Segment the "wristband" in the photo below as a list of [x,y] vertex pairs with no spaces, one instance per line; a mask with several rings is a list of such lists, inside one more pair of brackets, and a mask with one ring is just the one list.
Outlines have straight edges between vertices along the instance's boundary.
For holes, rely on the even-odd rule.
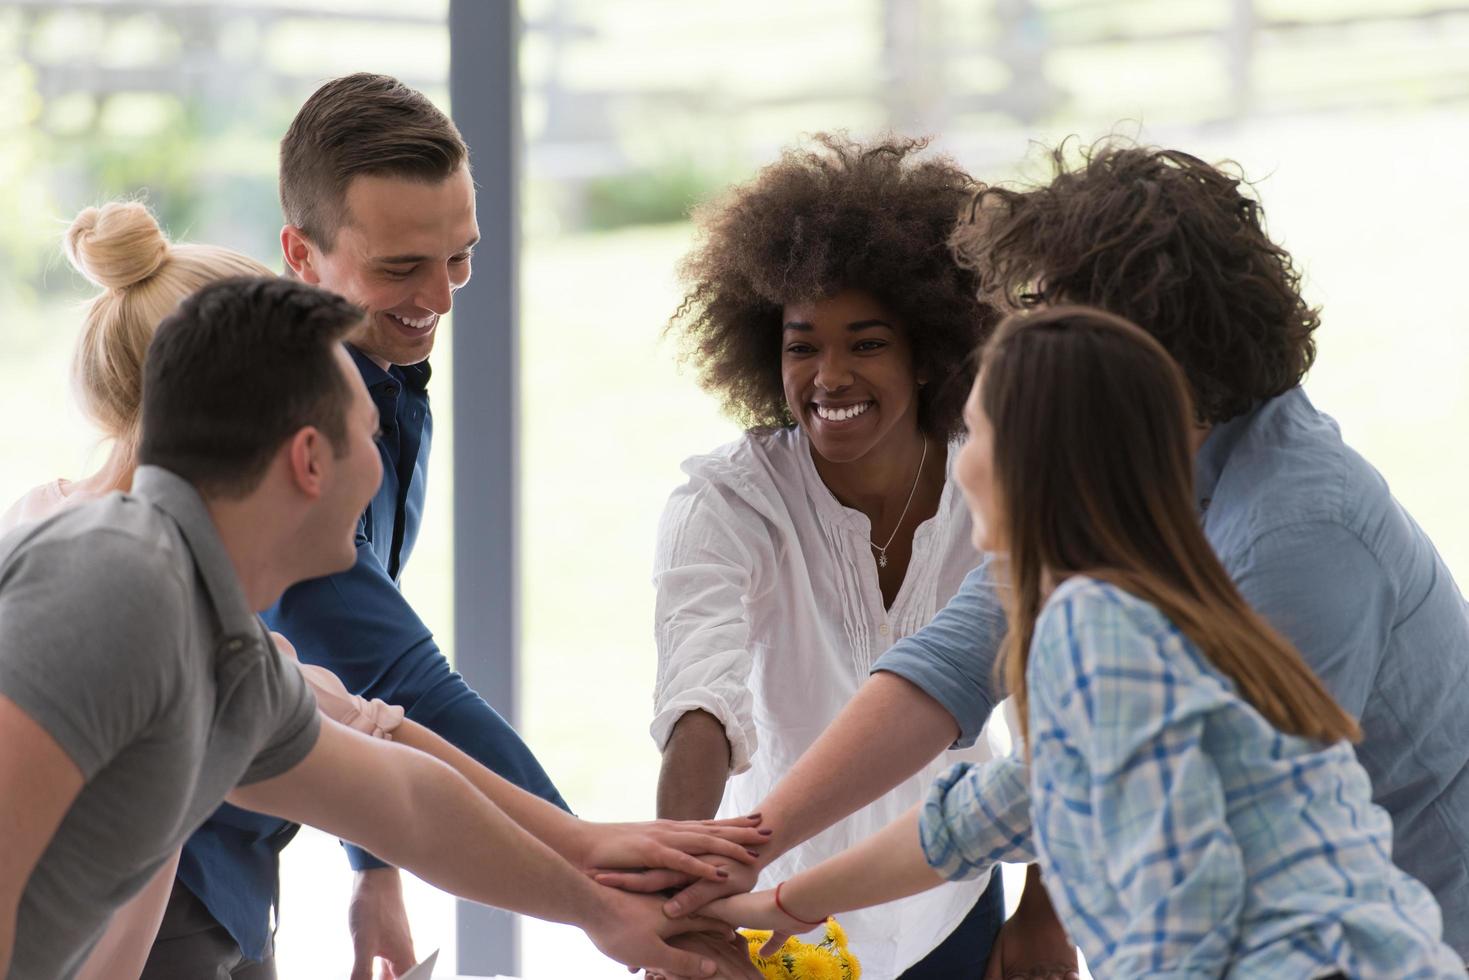
[[801,918],[793,914],[782,904],[780,896],[780,890],[786,882],[781,882],[776,887],[774,893],[774,903],[779,911],[783,914],[797,922],[814,928],[825,923],[826,917],[813,922]]

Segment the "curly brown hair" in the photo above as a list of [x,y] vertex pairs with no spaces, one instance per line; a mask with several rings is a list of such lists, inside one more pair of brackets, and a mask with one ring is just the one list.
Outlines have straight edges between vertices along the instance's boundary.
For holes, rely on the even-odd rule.
[[1200,421],[1223,422],[1299,384],[1313,362],[1319,313],[1299,295],[1300,277],[1289,254],[1267,236],[1261,203],[1245,193],[1246,180],[1183,152],[1107,141],[1091,146],[1076,165],[1068,165],[1063,144],[1050,152],[1055,175],[1050,185],[1021,190],[985,186],[973,196],[968,216],[952,237],[957,262],[979,275],[983,296],[1007,306],[1071,303],[1093,305],[1132,321],[1154,336],[1182,367],[1192,389]]
[[997,318],[994,310],[977,298],[978,277],[956,264],[947,243],[965,203],[978,184],[947,157],[917,159],[927,140],[892,137],[864,145],[839,134],[818,134],[811,149],[791,148],[750,182],[694,212],[701,240],[679,267],[687,291],[667,330],[680,336],[683,359],[696,367],[701,385],[718,398],[727,414],[745,427],[791,426],[795,422],[784,399],[781,371],[782,310],[785,305],[819,299],[848,288],[869,293],[896,316],[912,345],[915,373],[929,381],[919,392],[919,425],[927,433],[946,440],[959,430],[962,408],[974,375],[973,352],[987,337]]

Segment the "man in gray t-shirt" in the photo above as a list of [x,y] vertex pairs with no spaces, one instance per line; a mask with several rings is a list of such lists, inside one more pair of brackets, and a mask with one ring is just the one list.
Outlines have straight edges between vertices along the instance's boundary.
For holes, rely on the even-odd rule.
[[0,692],[46,731],[79,771],[84,784],[37,864],[18,906],[14,975],[52,978],[74,972],[120,900],[137,890],[234,787],[279,775],[301,762],[316,742],[319,724],[314,701],[298,670],[277,655],[242,592],[201,496],[186,482],[163,468],[142,467],[135,478],[132,496],[112,495],[11,535],[0,546]]
[[[462,897],[580,926],[614,960],[685,976],[712,975],[713,961],[669,947],[662,938],[715,925],[706,919],[666,920],[657,900],[601,886],[490,802],[493,795],[531,820],[514,794],[476,786],[431,756],[321,719],[299,672],[276,652],[256,614],[296,582],[341,571],[356,561],[355,522],[381,480],[377,409],[341,340],[363,323],[362,311],[331,294],[288,279],[233,280],[204,288],[159,326],[146,359],[140,457],[131,492],[82,505],[0,539],[0,977],[34,980],[74,977],[116,910],[131,899],[221,801],[322,828]],[[669,858],[629,840],[640,865]],[[562,840],[563,847],[593,868],[606,863]]]

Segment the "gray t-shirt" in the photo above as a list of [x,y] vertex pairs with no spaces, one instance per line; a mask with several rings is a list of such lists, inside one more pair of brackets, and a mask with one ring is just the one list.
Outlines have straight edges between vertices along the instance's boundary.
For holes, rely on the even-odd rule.
[[276,776],[299,764],[314,745],[320,728],[313,698],[297,669],[275,652],[258,617],[250,609],[202,499],[188,483],[163,469],[140,468],[131,495],[115,494],[19,529],[0,540],[0,690],[47,731],[81,770],[85,784],[42,856],[21,897],[10,978],[72,977],[104,930],[110,914],[134,895],[235,786]]

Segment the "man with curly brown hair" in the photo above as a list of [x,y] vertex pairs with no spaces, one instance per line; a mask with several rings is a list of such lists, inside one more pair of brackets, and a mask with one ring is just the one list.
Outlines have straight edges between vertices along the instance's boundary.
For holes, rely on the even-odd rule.
[[[748,431],[742,439],[684,463],[689,482],[674,491],[661,522],[655,566],[658,672],[652,733],[663,754],[657,809],[664,816],[733,812],[760,800],[856,692],[875,658],[932,618],[977,561],[962,500],[950,480],[950,453],[973,370],[970,354],[992,327],[993,312],[977,298],[977,279],[955,264],[946,244],[974,181],[950,161],[921,155],[922,141],[891,139],[866,145],[824,135],[809,149],[792,150],[754,179],[697,214],[702,242],[682,267],[688,291],[673,323],[703,384]],[[979,977],[1004,912],[998,876],[842,917],[852,947],[869,979]],[[765,859],[772,880],[836,853],[920,802],[924,785],[949,762],[988,755],[973,749],[928,762],[923,777],[884,792],[816,841],[781,840],[778,827]]]
[[[1262,209],[1238,177],[1182,152],[1103,143],[1072,165],[1058,149],[1052,183],[1024,190],[984,188],[976,195],[952,242],[960,265],[976,275],[985,297],[1008,306],[1086,303],[1128,318],[1156,337],[1185,370],[1199,414],[1195,445],[1197,509],[1207,537],[1247,601],[1294,644],[1365,733],[1357,753],[1373,780],[1375,801],[1393,815],[1395,862],[1430,887],[1444,913],[1445,941],[1469,958],[1469,609],[1429,538],[1390,494],[1380,474],[1344,443],[1334,422],[1314,407],[1298,385],[1314,359],[1318,312],[1302,298],[1292,258],[1265,233]],[[757,807],[786,840],[807,838],[918,772],[948,746],[972,744],[997,700],[992,665],[1005,627],[987,566],[980,566],[931,625],[896,644],[872,666],[872,675],[838,717]],[[673,913],[698,908],[720,890],[695,885],[669,904]],[[1007,975],[1012,919],[1000,941],[996,975]]]

